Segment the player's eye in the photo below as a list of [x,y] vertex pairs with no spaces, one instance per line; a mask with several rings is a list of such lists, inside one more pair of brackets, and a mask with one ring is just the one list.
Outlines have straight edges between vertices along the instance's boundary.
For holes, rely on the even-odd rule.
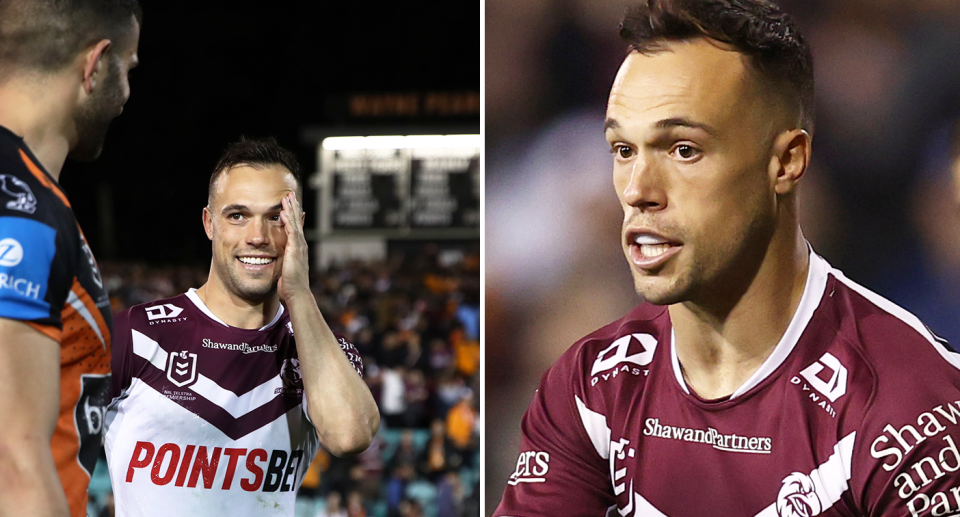
[[243,215],[239,213],[232,213],[227,215],[227,219],[234,221],[239,221],[243,219]]
[[671,150],[671,154],[682,161],[691,162],[696,160],[701,156],[702,152],[694,146],[687,144],[676,144]]
[[274,221],[276,222],[281,220],[280,214],[277,214],[270,217],[270,221]]
[[634,154],[633,150],[630,146],[622,144],[614,144],[611,148],[611,153],[613,153],[617,159],[623,159],[623,160],[631,158]]

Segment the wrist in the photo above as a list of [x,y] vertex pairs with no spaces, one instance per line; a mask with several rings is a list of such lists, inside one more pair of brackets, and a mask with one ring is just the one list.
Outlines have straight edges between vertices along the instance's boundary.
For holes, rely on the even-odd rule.
[[316,306],[316,300],[312,292],[308,289],[299,289],[294,291],[288,296],[285,299],[285,304],[289,310],[293,310],[294,307],[307,306]]

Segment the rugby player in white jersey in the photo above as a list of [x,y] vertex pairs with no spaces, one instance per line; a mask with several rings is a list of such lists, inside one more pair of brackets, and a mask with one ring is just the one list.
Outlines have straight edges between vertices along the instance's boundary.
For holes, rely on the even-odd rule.
[[519,459],[494,516],[548,517],[645,516],[960,516],[960,356],[911,314],[848,279],[811,250],[798,225],[797,189],[810,162],[813,127],[813,71],[809,50],[791,19],[768,0],[643,0],[623,19],[620,34],[631,46],[611,88],[604,131],[613,155],[613,183],[624,213],[621,242],[638,293],[646,300],[624,317],[581,339],[550,368],[524,417]]
[[209,278],[204,285],[179,296],[134,307],[118,316],[115,331],[112,392],[115,398],[107,410],[105,444],[118,515],[158,516],[181,515],[294,515],[294,496],[319,444],[337,456],[363,452],[379,427],[379,414],[374,399],[361,377],[362,366],[353,346],[333,333],[321,315],[309,285],[308,251],[302,228],[304,216],[297,197],[300,191],[299,166],[291,153],[270,140],[243,140],[228,147],[210,179],[208,204],[203,210],[203,226],[212,243],[213,255]]

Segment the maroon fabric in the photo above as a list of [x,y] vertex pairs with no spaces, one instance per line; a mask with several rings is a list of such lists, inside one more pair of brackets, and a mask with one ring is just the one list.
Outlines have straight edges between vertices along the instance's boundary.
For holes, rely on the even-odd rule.
[[[899,318],[884,310],[831,272],[822,300],[789,356],[772,374],[738,398],[708,402],[682,390],[671,361],[671,325],[666,308],[642,304],[626,316],[579,341],[550,368],[523,419],[520,457],[494,516],[603,516],[612,506],[611,514],[685,516],[817,515],[836,516],[955,515],[960,509],[960,372],[937,350],[939,346]],[[610,459],[603,459],[584,423],[577,401],[600,416],[610,434],[601,444]],[[841,440],[852,435],[852,459],[844,465],[833,457]],[[626,348],[610,346],[627,335]],[[833,368],[825,353],[835,358],[842,368]],[[830,490],[840,495],[831,503]]]
[[[111,388],[111,398],[117,398],[136,377],[160,393],[170,393],[169,398],[213,425],[232,439],[237,439],[270,423],[302,403],[303,383],[298,371],[290,367],[298,363],[295,339],[287,312],[271,327],[262,331],[225,326],[205,314],[185,294],[172,298],[135,306],[117,316],[113,361],[114,373]],[[179,376],[159,368],[132,352],[132,331],[136,331],[155,341],[169,354],[196,354],[195,369],[197,376],[201,375],[239,396],[278,376],[283,379],[283,387],[278,389],[272,400],[236,418],[222,407],[191,391],[190,366],[184,368],[188,373]],[[362,364],[356,349],[341,336],[337,336],[341,349],[362,376]],[[183,358],[184,364],[192,365],[194,360]],[[179,387],[173,380],[185,383]]]

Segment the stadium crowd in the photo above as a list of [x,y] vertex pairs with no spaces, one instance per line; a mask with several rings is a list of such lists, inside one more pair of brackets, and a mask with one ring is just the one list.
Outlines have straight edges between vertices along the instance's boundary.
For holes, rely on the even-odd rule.
[[[313,272],[311,286],[324,317],[333,330],[355,344],[363,359],[366,381],[378,402],[382,418],[380,430],[372,445],[364,452],[352,458],[337,458],[321,448],[304,479],[297,502],[297,517],[455,517],[480,515],[479,439],[480,301],[479,252],[426,245],[415,253],[396,252],[383,261],[339,264]],[[186,291],[205,282],[207,267],[174,266],[156,267],[138,263],[103,263],[102,269],[105,286],[109,289],[114,312]],[[101,458],[90,486],[90,515],[112,516],[111,493],[105,460]]]

